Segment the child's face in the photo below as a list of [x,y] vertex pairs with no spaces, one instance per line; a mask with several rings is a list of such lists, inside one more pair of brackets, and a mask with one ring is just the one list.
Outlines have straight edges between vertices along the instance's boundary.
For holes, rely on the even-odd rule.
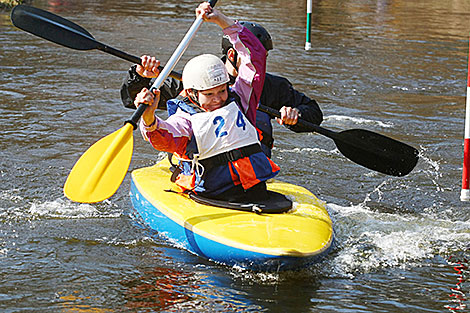
[[206,111],[213,111],[223,106],[227,99],[228,95],[227,84],[219,86],[206,90],[198,92],[198,101],[202,108]]

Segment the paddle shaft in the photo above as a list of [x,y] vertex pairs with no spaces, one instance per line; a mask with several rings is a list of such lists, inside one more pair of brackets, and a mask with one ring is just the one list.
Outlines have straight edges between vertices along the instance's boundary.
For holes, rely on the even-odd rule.
[[[417,164],[419,152],[414,148],[408,145],[383,135],[366,130],[354,129],[338,132],[332,131],[298,118],[298,125],[333,139],[339,151],[346,157],[354,162],[372,170],[380,172],[384,174],[395,176],[403,176],[409,173]],[[280,118],[281,116],[280,112],[274,109],[261,105],[258,109],[272,116]]]
[[[324,128],[320,126],[299,118],[296,125],[310,129],[313,131],[323,135],[332,139],[338,139],[338,133]],[[279,118],[281,118],[281,113],[277,110],[260,104],[258,108],[258,110],[259,110],[272,116]]]
[[[97,42],[98,46],[97,47],[98,50],[111,54],[125,60],[130,61],[130,62],[140,64],[142,60],[138,57],[117,49],[101,43]],[[163,70],[168,67],[168,63],[165,67],[159,66],[158,68],[161,73],[160,75],[164,75],[165,79],[169,76],[175,79],[179,80],[183,79],[181,73],[170,70],[166,72],[163,74]],[[171,69],[173,69],[176,63],[171,66]],[[158,89],[161,85],[161,83],[158,87]]]
[[[170,59],[165,66],[150,88],[150,91],[152,91],[160,88],[163,83],[175,66],[189,45],[191,41],[202,24],[203,20],[201,16],[198,16],[174,52]],[[137,109],[132,116],[130,120],[126,121],[127,123],[131,123],[135,128],[138,121],[144,112],[148,105],[142,103]],[[218,0],[212,0],[208,2],[212,8],[215,6]]]

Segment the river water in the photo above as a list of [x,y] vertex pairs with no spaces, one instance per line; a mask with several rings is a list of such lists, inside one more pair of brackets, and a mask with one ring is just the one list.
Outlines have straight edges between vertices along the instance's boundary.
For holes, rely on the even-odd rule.
[[[375,131],[407,143],[419,149],[421,157],[417,167],[406,177],[392,177],[372,172],[342,157],[330,139],[316,134],[296,134],[275,126],[274,161],[283,167],[279,179],[305,186],[326,202],[335,226],[336,245],[325,261],[308,269],[277,273],[258,273],[214,264],[149,235],[148,231],[135,225],[129,195],[130,179],[128,175],[115,195],[102,203],[91,205],[72,203],[63,196],[62,187],[73,164],[94,142],[119,128],[133,112],[120,105],[119,86],[130,63],[98,51],[76,51],[59,46],[21,31],[11,24],[8,11],[0,13],[0,311],[5,312],[145,312],[153,311],[228,312],[469,312],[470,204],[459,201],[463,154],[463,138],[470,23],[470,0],[424,1],[377,0],[315,0],[313,5],[312,50],[304,51],[306,4],[302,1],[263,0],[230,2],[223,0],[218,4],[226,14],[239,19],[260,22],[272,33],[275,48],[268,57],[268,71],[289,78],[296,88],[317,100],[325,115],[324,127],[335,130],[358,128]],[[151,54],[166,62],[193,21],[197,1],[87,0],[37,0],[31,4],[65,17],[87,29],[100,41],[132,54]],[[214,24],[204,24],[177,67],[179,71],[189,58],[202,53],[218,54],[221,31]],[[148,146],[135,132],[134,154],[129,171],[152,164],[164,156]]]

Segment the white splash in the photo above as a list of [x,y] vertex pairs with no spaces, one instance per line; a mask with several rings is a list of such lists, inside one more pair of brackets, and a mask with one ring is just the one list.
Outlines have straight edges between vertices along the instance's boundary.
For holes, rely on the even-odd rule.
[[330,150],[318,148],[301,148],[285,149],[275,148],[277,151],[285,153],[291,153],[304,154],[308,153],[313,154],[319,154],[334,155],[338,155],[340,154],[338,149],[334,149]]
[[397,89],[403,91],[408,91],[412,90],[417,91],[422,91],[431,90],[431,87],[411,87],[413,88],[402,86],[397,86],[396,85],[392,86],[393,89]]
[[328,209],[334,221],[336,232],[337,253],[329,264],[329,271],[339,275],[354,276],[355,273],[364,273],[387,267],[403,267],[412,266],[422,260],[449,253],[456,250],[465,249],[470,241],[470,221],[454,221],[445,217],[442,213],[396,213],[392,214],[372,211],[363,205],[344,207],[333,204],[328,204]]
[[353,124],[371,125],[378,126],[385,128],[389,128],[394,126],[394,124],[392,123],[387,123],[380,121],[354,117],[337,115],[336,115],[325,116],[324,120],[329,122],[333,121],[342,122],[349,122]]
[[20,189],[11,189],[9,190],[1,190],[0,193],[0,200],[6,200],[16,202],[23,200],[23,196],[22,198],[19,194],[18,196],[19,190]]
[[112,246],[121,246],[130,248],[131,247],[136,247],[138,246],[150,244],[151,245],[157,243],[154,239],[150,237],[145,236],[137,239],[123,240],[119,238],[112,238],[104,237],[96,239],[94,240],[97,242]]
[[99,218],[108,217],[115,218],[121,216],[121,212],[114,212],[100,211],[94,206],[96,205],[75,203],[70,201],[59,198],[53,201],[47,201],[43,203],[33,203],[29,209],[29,214],[37,217],[44,218],[63,218],[67,219],[84,218]]

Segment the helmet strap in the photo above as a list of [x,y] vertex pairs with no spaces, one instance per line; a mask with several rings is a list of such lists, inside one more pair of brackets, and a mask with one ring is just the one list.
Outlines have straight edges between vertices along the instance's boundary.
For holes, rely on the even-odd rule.
[[198,99],[198,91],[195,89],[191,89],[189,93],[188,94],[188,98],[190,101],[192,103],[199,107],[201,107],[201,106]]

